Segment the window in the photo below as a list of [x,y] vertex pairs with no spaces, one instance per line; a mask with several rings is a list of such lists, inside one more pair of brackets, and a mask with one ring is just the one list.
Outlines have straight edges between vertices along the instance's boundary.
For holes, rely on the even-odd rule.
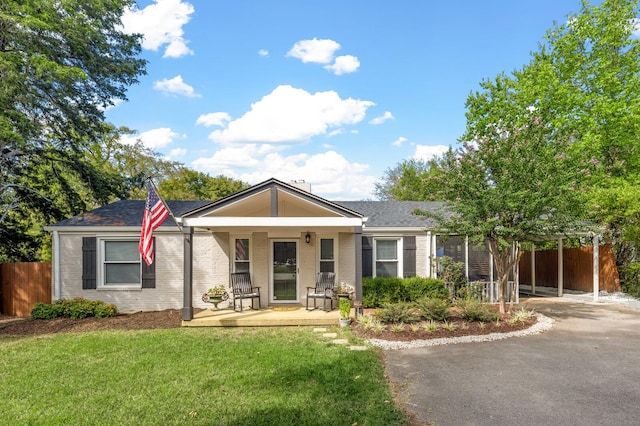
[[141,260],[138,248],[139,240],[102,240],[101,244],[102,274],[101,285],[105,287],[130,286],[141,287]]
[[250,247],[248,238],[235,238],[235,243],[234,272],[250,272]]
[[374,239],[375,263],[375,276],[380,277],[402,277],[402,271],[399,253],[399,249],[401,240],[396,238],[397,239]]
[[320,272],[335,272],[334,240],[335,239],[329,238],[320,238],[320,262],[319,268]]

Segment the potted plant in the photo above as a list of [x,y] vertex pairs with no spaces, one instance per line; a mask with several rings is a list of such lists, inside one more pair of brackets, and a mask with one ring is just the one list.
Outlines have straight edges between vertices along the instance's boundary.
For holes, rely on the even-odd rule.
[[226,289],[223,285],[219,285],[211,288],[207,290],[207,292],[203,294],[202,299],[205,302],[212,303],[215,307],[212,309],[218,310],[218,305],[221,301],[228,300],[229,296]]
[[339,298],[339,306],[340,316],[339,323],[341,327],[345,327],[349,325],[351,321],[350,315],[351,309],[351,304],[350,299],[346,298]]
[[345,298],[352,299],[355,295],[355,288],[351,285],[347,283],[343,280],[334,290],[334,294],[336,294],[338,298]]

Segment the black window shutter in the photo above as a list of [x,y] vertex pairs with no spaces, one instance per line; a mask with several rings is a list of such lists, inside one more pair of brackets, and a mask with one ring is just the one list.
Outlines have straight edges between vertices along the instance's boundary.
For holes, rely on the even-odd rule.
[[96,289],[97,260],[96,257],[96,237],[82,237],[82,289]]
[[153,239],[154,263],[153,261],[151,265],[147,265],[145,261],[141,259],[142,265],[142,288],[156,288],[155,269],[156,261],[155,240],[155,236]]
[[362,236],[362,277],[373,277],[373,256],[372,237]]
[[416,236],[403,236],[403,277],[412,277],[416,276]]

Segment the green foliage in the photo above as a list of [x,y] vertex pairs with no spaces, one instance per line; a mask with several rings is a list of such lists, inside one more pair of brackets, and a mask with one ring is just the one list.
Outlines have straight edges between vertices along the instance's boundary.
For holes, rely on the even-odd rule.
[[388,303],[376,311],[376,315],[382,322],[403,323],[412,323],[420,321],[420,315],[413,303],[405,302],[398,302],[396,303]]
[[443,321],[448,318],[450,305],[448,299],[426,297],[419,299],[415,302],[415,306],[420,310],[421,316],[428,320]]
[[622,290],[626,293],[637,298],[640,298],[640,262],[632,262],[627,265],[620,270],[620,273]]
[[407,300],[405,289],[401,278],[393,277],[377,277],[373,278],[363,278],[363,306],[369,308],[374,308],[379,307],[386,303],[393,303]]
[[434,160],[427,162],[415,159],[409,159],[397,164],[395,168],[390,168],[385,171],[385,175],[380,182],[375,184],[375,194],[378,199],[385,200],[419,201],[436,200],[435,195],[438,192],[429,183],[428,177],[437,174],[439,171]]
[[438,271],[438,275],[442,281],[448,284],[452,284],[456,288],[466,285],[467,281],[465,274],[465,264],[462,262],[457,262],[452,258],[448,256],[443,256],[436,259],[436,267]]
[[475,299],[459,299],[455,302],[455,306],[460,309],[460,315],[465,319],[469,321],[473,321],[490,322],[498,320],[500,317],[499,313],[492,309],[490,305],[481,302]]
[[447,299],[449,298],[449,293],[445,285],[443,280],[433,278],[411,277],[403,280],[403,284],[406,290],[409,300],[414,301],[426,297],[432,298]]
[[478,282],[472,282],[474,283],[469,283],[460,287],[456,289],[455,294],[457,298],[468,299],[474,299],[480,301],[483,299],[483,295],[484,283]]
[[92,150],[109,132],[104,123],[104,110],[118,99],[125,99],[126,88],[145,72],[146,62],[139,58],[141,35],[123,34],[120,18],[131,2],[127,0],[103,2],[36,0],[0,1],[0,104],[2,108],[0,120],[0,237],[5,243],[0,248],[0,261],[40,260],[47,255],[40,248],[47,243],[44,226],[104,203],[122,194],[122,177],[103,169],[89,157]]
[[350,318],[351,307],[351,303],[350,299],[345,297],[341,297],[340,299],[339,297],[339,309],[341,318],[346,319]]
[[96,317],[101,318],[114,316],[118,313],[114,304],[106,304],[101,301],[89,300],[82,298],[75,298],[73,299],[61,299],[56,301],[52,304],[37,303],[32,310],[31,315],[33,319],[49,319],[61,317],[76,319],[91,317]]
[[158,188],[163,195],[165,199],[176,200],[208,200],[213,201],[235,193],[247,188],[249,186],[247,183],[220,175],[212,177],[205,173],[192,170],[182,167],[178,172],[163,180],[159,183]]

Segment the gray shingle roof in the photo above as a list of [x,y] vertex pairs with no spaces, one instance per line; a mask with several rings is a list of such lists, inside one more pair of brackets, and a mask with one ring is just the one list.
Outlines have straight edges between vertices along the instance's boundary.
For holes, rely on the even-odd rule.
[[[125,226],[140,227],[142,224],[142,220],[145,204],[145,200],[120,200],[62,221],[51,226]],[[180,217],[184,213],[210,203],[210,201],[167,201],[168,206],[176,217]],[[176,226],[169,216],[162,224],[164,226]]]
[[[443,204],[436,202],[396,201],[335,201],[333,203],[368,217],[366,227],[416,227],[420,228],[433,226],[433,220],[424,218],[413,214],[414,210],[418,209],[430,211],[437,211]],[[145,200],[121,200],[59,222],[51,226],[58,227],[81,226],[125,226],[137,227],[141,226]],[[168,206],[177,218],[183,214],[210,204],[211,201],[167,201]],[[172,218],[168,218],[163,222],[163,226],[174,226]]]
[[413,213],[416,209],[435,212],[442,208],[443,204],[438,202],[402,201],[386,200],[388,201],[335,201],[334,203],[341,205],[347,208],[358,212],[368,218],[366,225],[368,227],[432,227],[435,223],[433,219],[424,218]]

